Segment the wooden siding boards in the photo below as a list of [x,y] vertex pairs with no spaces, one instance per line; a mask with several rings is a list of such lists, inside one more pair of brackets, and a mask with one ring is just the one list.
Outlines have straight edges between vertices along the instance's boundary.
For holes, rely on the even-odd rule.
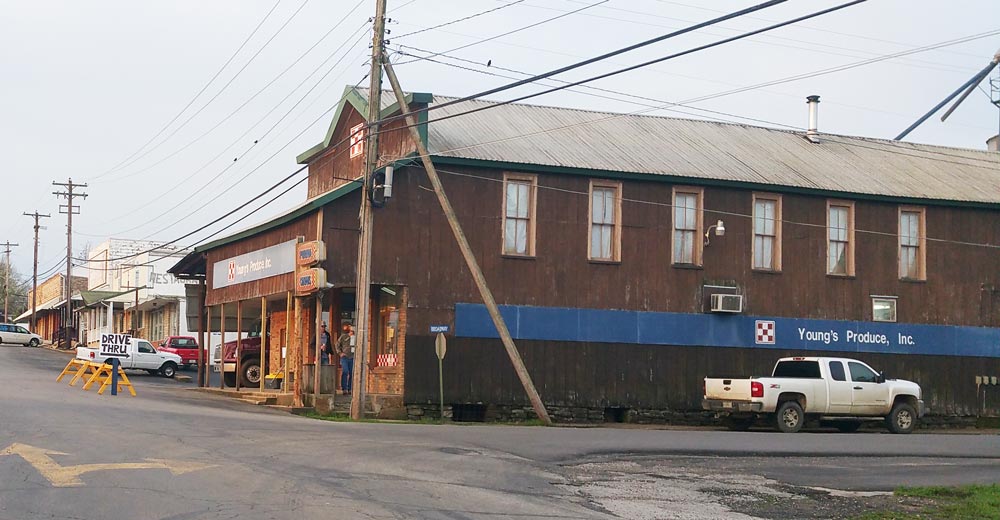
[[[519,341],[518,345],[529,371],[545,402],[550,405],[600,408],[614,406],[682,411],[700,409],[702,380],[706,376],[769,375],[776,358],[799,354],[795,351],[734,348],[690,347],[532,341]],[[953,415],[1000,414],[1000,400],[987,401],[985,410],[977,406],[976,386],[967,373],[1000,373],[1000,359],[880,354],[865,353],[853,356],[896,378],[919,381],[924,390],[923,398],[933,414]],[[445,403],[482,403],[530,406],[499,340],[450,338],[448,354],[444,361]],[[405,397],[407,403],[436,403],[438,398],[437,370],[432,336],[414,336],[407,339]],[[587,359],[599,359],[598,367],[581,370]],[[841,353],[818,352],[813,355],[841,357]]]
[[213,266],[216,262],[261,249],[303,236],[308,240],[316,237],[316,213],[312,212],[287,224],[271,229],[250,237],[223,245],[217,248],[207,251],[206,268],[207,291],[206,298],[206,306],[228,303],[285,292],[293,289],[294,273],[284,274],[216,289],[212,289],[213,279]]
[[[990,326],[997,318],[983,315],[983,301],[994,299],[982,289],[998,285],[1000,258],[995,248],[927,241],[928,278],[925,282],[899,281],[897,261],[897,204],[860,200],[856,206],[856,276],[851,279],[826,275],[825,197],[784,194],[783,269],[782,273],[758,272],[751,268],[752,219],[740,215],[752,214],[750,191],[710,187],[705,190],[706,221],[724,220],[728,231],[705,248],[703,268],[671,267],[671,184],[656,182],[626,182],[623,187],[623,252],[620,265],[587,261],[587,178],[546,175],[538,177],[541,188],[538,196],[536,257],[527,259],[503,257],[500,253],[502,172],[451,167],[446,170],[487,178],[481,179],[443,173],[442,180],[499,304],[701,313],[703,283],[737,283],[745,297],[745,313],[753,315],[871,321],[871,295],[899,296],[898,322]],[[434,310],[451,309],[455,303],[481,301],[433,193],[423,188],[427,179],[420,168],[407,168],[396,177],[395,196],[386,208],[377,211],[373,266],[374,279],[411,286],[411,303],[417,310],[410,318],[413,330],[424,331],[432,320],[443,321],[451,316]],[[1000,243],[997,211],[969,208],[928,207],[927,230],[930,237],[970,243]]]

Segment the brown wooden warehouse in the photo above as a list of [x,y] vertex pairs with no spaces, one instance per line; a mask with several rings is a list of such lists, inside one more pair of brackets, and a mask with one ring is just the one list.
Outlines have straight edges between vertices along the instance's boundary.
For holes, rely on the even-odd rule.
[[[701,379],[707,375],[768,373],[776,358],[788,355],[833,355],[859,358],[893,376],[918,381],[932,416],[1000,415],[1000,386],[989,384],[1000,370],[1000,153],[827,134],[809,134],[746,125],[474,101],[421,113],[420,133],[543,401],[556,421],[597,421],[607,417],[669,422],[700,420]],[[394,165],[393,197],[374,213],[371,353],[365,384],[381,416],[437,414],[437,363],[431,326],[448,326],[448,354],[444,361],[446,407],[458,418],[515,419],[531,416],[530,406],[460,254],[402,121],[393,121],[380,136],[380,165]],[[367,114],[367,89],[347,88],[323,142],[297,157],[308,169],[308,201],[247,231],[202,245],[170,271],[181,278],[204,280],[206,315],[213,331],[248,331],[265,317],[266,373],[289,372],[285,388],[310,398],[317,311],[334,331],[354,316],[363,148],[349,138]],[[309,297],[294,297],[294,258],[263,264],[264,253],[285,255],[297,240],[325,242],[327,286]],[[423,93],[408,94],[411,111],[454,99]],[[399,113],[397,105],[383,101],[382,118]],[[490,107],[474,114],[446,118],[470,108]]]

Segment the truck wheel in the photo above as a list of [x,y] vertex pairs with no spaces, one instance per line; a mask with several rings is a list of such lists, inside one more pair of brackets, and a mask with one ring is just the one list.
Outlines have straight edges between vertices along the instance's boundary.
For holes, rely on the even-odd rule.
[[259,361],[254,360],[250,360],[241,365],[242,373],[241,385],[245,387],[259,387],[262,373]]
[[911,433],[916,426],[917,418],[914,408],[910,405],[904,402],[900,402],[895,405],[886,420],[887,426],[890,432],[898,434],[906,434]]
[[168,361],[163,364],[160,369],[160,374],[165,377],[169,378],[173,378],[176,374],[177,366],[174,362]]
[[842,433],[853,433],[859,430],[862,425],[862,421],[839,421],[834,424],[834,427]]
[[728,417],[723,420],[723,425],[728,429],[732,431],[747,431],[752,427],[755,422],[755,417]]
[[236,376],[235,372],[225,372],[223,377],[225,386],[228,388],[235,388],[236,384]]
[[784,433],[795,433],[802,429],[804,422],[804,413],[800,405],[795,401],[785,401],[779,405],[776,415],[777,428]]

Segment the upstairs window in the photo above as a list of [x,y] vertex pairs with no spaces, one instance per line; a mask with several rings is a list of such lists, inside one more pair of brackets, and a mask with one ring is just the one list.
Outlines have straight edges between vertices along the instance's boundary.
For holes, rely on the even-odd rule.
[[827,273],[833,275],[854,276],[854,206],[853,202],[828,201],[828,216],[827,221],[828,257]]
[[620,260],[621,210],[621,184],[617,183],[601,181],[592,181],[590,188],[590,206],[589,255],[590,260],[615,262]]
[[925,216],[925,210],[922,208],[902,207],[899,212],[899,278],[906,280],[926,280]]
[[781,271],[781,199],[780,195],[760,194],[754,194],[753,199],[754,206],[753,217],[754,234],[752,247],[753,251],[753,269],[776,271]]
[[674,189],[673,196],[673,244],[672,263],[682,265],[701,265],[702,250],[703,208],[703,191],[698,188],[687,188],[679,187]]
[[535,256],[535,210],[537,186],[537,176],[515,175],[507,174],[504,178],[504,213],[502,234],[503,238],[502,252],[506,255],[523,256]]

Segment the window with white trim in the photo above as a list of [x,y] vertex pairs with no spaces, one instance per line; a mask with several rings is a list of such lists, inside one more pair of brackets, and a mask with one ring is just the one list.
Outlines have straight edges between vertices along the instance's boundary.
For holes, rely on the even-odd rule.
[[502,251],[504,255],[534,256],[535,212],[535,198],[537,191],[537,177],[533,176],[507,174],[504,178],[504,212],[502,233],[503,237]]
[[873,321],[884,322],[897,322],[897,298],[881,297],[876,297],[872,296],[872,317]]
[[923,208],[902,207],[899,211],[899,275],[900,279],[917,280],[926,280],[925,253],[925,213]]
[[827,256],[827,273],[833,275],[854,276],[854,202],[828,201],[827,230],[828,249]]
[[675,188],[673,192],[673,244],[672,263],[683,265],[701,265],[701,253],[703,244],[701,235],[703,214],[702,208],[703,192],[700,188]]
[[752,249],[753,253],[752,268],[762,270],[781,271],[781,197],[777,195],[753,194],[753,222],[754,232]]
[[620,257],[620,232],[621,184],[596,181],[591,181],[590,204],[589,259],[601,261],[618,261]]

